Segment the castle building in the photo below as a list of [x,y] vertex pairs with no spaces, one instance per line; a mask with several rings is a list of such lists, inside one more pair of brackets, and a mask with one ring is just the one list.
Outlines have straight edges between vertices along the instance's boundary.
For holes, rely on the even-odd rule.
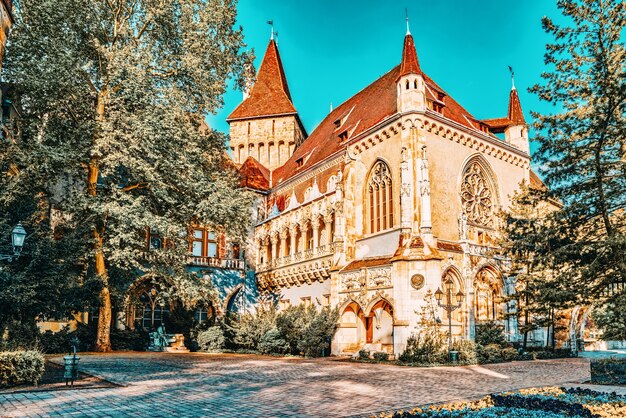
[[[350,354],[364,347],[397,355],[405,349],[407,338],[419,328],[419,313],[437,289],[450,289],[453,299],[460,298],[460,307],[450,314],[454,338],[473,338],[476,326],[482,321],[499,319],[511,308],[503,297],[513,291],[512,280],[506,276],[506,261],[496,255],[497,212],[510,206],[510,198],[523,180],[536,186],[542,183],[530,169],[528,131],[516,89],[511,88],[507,117],[483,120],[474,117],[421,69],[412,35],[407,28],[400,63],[332,111],[308,136],[293,104],[276,42],[270,40],[254,85],[229,117],[232,157],[261,199],[253,244],[258,290],[275,295],[280,308],[297,304],[338,307],[340,318],[332,346],[333,354]],[[516,339],[518,326],[513,319],[503,321],[509,338]],[[448,314],[435,303],[437,317],[448,327]]]

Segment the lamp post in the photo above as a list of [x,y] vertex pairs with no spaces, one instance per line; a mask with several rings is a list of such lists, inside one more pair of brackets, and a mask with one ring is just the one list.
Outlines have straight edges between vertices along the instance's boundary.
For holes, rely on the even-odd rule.
[[[448,337],[449,347],[449,360],[453,362],[457,362],[456,353],[453,356],[452,341],[452,324],[451,313],[461,306],[464,296],[460,289],[455,295],[456,303],[455,305],[452,300],[453,282],[449,277],[443,280],[444,292],[439,287],[435,293],[435,297],[439,306],[443,308],[447,312],[449,333]],[[441,302],[445,294],[445,303]]]
[[15,257],[15,259],[19,258],[24,242],[26,235],[26,231],[22,225],[19,222],[13,229],[11,233],[11,239],[13,250],[13,254],[0,254],[0,260],[8,260],[10,263]]

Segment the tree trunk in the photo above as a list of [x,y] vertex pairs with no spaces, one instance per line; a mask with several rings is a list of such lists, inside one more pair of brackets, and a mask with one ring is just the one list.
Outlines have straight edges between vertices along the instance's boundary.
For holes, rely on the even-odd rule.
[[[100,304],[96,338],[95,351],[100,352],[108,352],[112,351],[110,340],[110,334],[112,315],[112,311],[111,300],[108,277],[103,251],[103,240],[102,235],[104,231],[100,231],[96,225],[93,231],[94,244],[95,248],[95,273],[102,281],[102,288],[100,292]],[[88,194],[96,197],[98,176],[99,172],[98,167],[97,158],[92,158],[88,170]],[[98,95],[96,107],[96,120],[101,123],[104,119],[104,93],[102,92]]]

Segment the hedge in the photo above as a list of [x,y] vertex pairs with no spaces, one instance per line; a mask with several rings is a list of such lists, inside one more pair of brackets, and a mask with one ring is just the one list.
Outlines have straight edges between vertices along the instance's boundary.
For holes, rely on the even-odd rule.
[[613,385],[626,385],[626,358],[610,358],[591,361],[591,383]]
[[25,384],[37,384],[43,375],[45,368],[44,366],[45,362],[43,355],[37,351],[8,351],[4,352],[0,352],[0,386],[4,387]]

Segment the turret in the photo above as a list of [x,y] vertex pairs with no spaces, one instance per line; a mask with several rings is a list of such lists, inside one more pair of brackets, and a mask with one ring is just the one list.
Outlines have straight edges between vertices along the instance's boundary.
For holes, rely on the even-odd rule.
[[529,153],[529,147],[528,128],[524,118],[518,94],[514,84],[513,83],[509,98],[508,113],[509,125],[504,130],[505,138],[506,142],[514,146],[527,153]]
[[407,17],[407,30],[404,42],[399,74],[396,81],[397,85],[397,106],[398,112],[417,111],[422,111],[426,109],[426,92],[423,75],[420,67],[413,38],[410,32]]

